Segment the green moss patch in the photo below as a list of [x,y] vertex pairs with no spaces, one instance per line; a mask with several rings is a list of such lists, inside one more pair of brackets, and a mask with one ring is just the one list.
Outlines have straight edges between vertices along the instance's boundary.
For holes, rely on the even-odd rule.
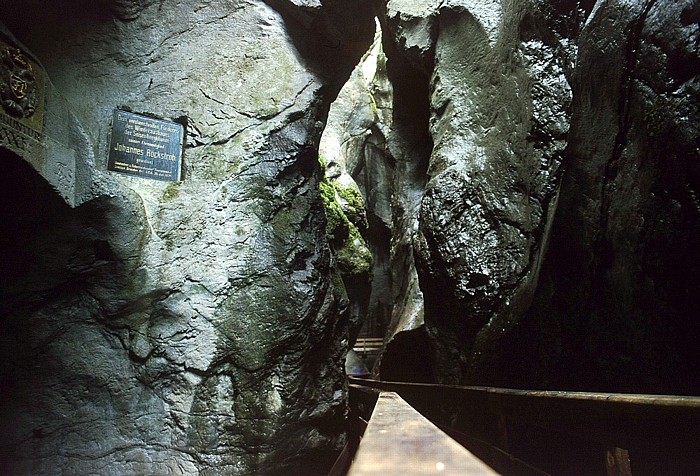
[[[367,245],[354,221],[364,219],[364,202],[358,191],[350,187],[344,187],[324,179],[320,184],[320,188],[327,220],[326,235],[329,243],[335,255],[338,267],[342,274],[346,276],[353,276],[370,273],[372,265],[372,255]],[[341,206],[339,199],[343,200],[345,207]]]
[[175,200],[179,196],[179,192],[180,182],[173,182],[166,187],[163,193],[162,200],[164,202]]
[[333,184],[324,179],[319,185],[323,201],[325,213],[327,218],[326,235],[331,247],[335,249],[340,246],[347,238],[349,234],[349,221],[342,209],[336,197],[336,190]]

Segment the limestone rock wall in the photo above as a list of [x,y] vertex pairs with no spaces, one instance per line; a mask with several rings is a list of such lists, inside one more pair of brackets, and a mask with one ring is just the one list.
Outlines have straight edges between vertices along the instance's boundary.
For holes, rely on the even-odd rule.
[[[323,474],[344,442],[345,391],[343,363],[350,326],[356,331],[363,314],[376,316],[390,338],[380,369],[385,377],[473,384],[680,393],[697,393],[695,296],[700,295],[700,205],[698,201],[698,58],[699,13],[694,1],[390,0],[384,3],[304,0],[158,2],[147,0],[45,2],[26,0],[0,4],[0,18],[40,64],[47,77],[46,148],[31,158],[1,136],[0,289],[0,472],[12,474]],[[111,115],[117,107],[182,122],[187,132],[183,181],[169,185],[105,172]],[[344,112],[335,118],[338,156],[329,157],[326,181],[316,152],[330,105],[372,41],[378,14],[387,64],[371,85],[350,85]],[[328,247],[329,208],[338,206],[367,241]],[[338,282],[341,261],[349,278],[356,262],[359,281]],[[367,248],[373,251],[374,277],[369,291]],[[365,213],[358,209],[357,190],[364,194]],[[327,186],[335,178],[347,195]]]
[[354,219],[365,242],[371,248],[372,260],[371,280],[348,287],[348,292],[360,294],[353,300],[358,301],[357,326],[353,335],[357,335],[364,325],[366,332],[381,332],[386,328],[393,304],[390,274],[389,241],[393,225],[392,216],[392,195],[393,167],[386,151],[386,134],[391,126],[391,88],[384,72],[386,59],[383,52],[381,30],[378,28],[372,45],[355,68],[351,76],[331,106],[327,123],[320,145],[320,154],[326,165],[326,175],[339,189],[361,198],[361,214]]
[[[425,180],[425,169],[431,144],[427,128],[421,129],[426,123],[428,115],[427,81],[397,62],[401,57],[393,52],[394,44],[383,36],[381,29],[385,29],[378,18],[378,32],[373,45],[358,65],[331,108],[327,125],[321,143],[321,152],[328,165],[326,175],[340,184],[357,190],[363,195],[366,212],[366,224],[363,233],[372,251],[373,261],[371,286],[365,311],[362,315],[363,333],[375,337],[384,336],[388,349],[382,355],[388,357],[375,365],[374,373],[388,379],[397,379],[402,368],[408,369],[405,378],[417,379],[421,367],[412,365],[407,356],[412,355],[419,360],[426,360],[425,349],[405,352],[393,349],[404,341],[404,336],[414,332],[424,339],[423,320],[423,301],[413,256],[420,200]],[[393,364],[394,355],[400,355],[398,367]],[[399,99],[394,98],[394,90],[399,90]],[[392,60],[387,62],[386,48]],[[403,336],[398,340],[393,339],[399,334]]]
[[394,116],[388,144],[403,177],[414,177],[410,193],[396,192],[395,211],[404,206],[410,218],[419,230],[402,238],[415,262],[424,302],[424,336],[409,339],[404,347],[386,350],[398,363],[421,347],[434,379],[444,382],[536,387],[604,389],[608,390],[697,392],[692,364],[697,357],[691,337],[698,334],[689,298],[698,292],[698,208],[696,199],[698,30],[697,9],[692,2],[618,1],[578,2],[449,1],[445,2],[390,0],[383,16],[388,73],[394,88]]
[[381,308],[389,303],[380,303],[376,296],[376,286],[382,282],[383,270],[380,246],[378,248],[375,238],[377,225],[381,222],[377,215],[379,206],[388,209],[388,201],[384,195],[388,188],[374,185],[378,179],[373,172],[382,170],[383,134],[376,128],[383,122],[378,120],[378,106],[374,92],[374,80],[381,48],[381,34],[376,30],[373,43],[354,69],[350,77],[331,106],[326,126],[319,145],[320,158],[325,168],[325,176],[347,223],[347,237],[339,250],[335,253],[349,300],[351,323],[350,339],[352,344],[363,326],[376,319],[375,315],[383,313]]
[[[435,352],[435,376],[442,381],[456,382],[478,378],[489,368],[499,336],[508,331],[529,306],[536,284],[556,197],[558,174],[568,123],[568,105],[572,95],[564,73],[566,60],[558,38],[545,27],[542,15],[525,2],[481,4],[466,2],[414,2],[389,1],[384,23],[391,34],[388,65],[400,82],[410,83],[403,92],[395,85],[395,106],[403,103],[406,133],[397,127],[397,156],[404,156],[414,178],[405,189],[408,215],[419,231],[406,241],[417,261],[420,285],[425,301],[425,327]],[[411,148],[399,135],[425,145]]]
[[535,372],[518,366],[515,372],[551,386],[632,391],[697,394],[697,347],[695,340],[699,330],[693,300],[700,290],[698,241],[700,221],[697,173],[700,137],[698,130],[698,75],[700,30],[695,2],[641,2],[599,1],[583,26],[578,41],[578,58],[572,81],[574,101],[561,195],[551,246],[536,303],[521,331],[509,344],[527,350],[524,358],[534,363]]
[[316,2],[126,2],[5,2],[1,20],[34,53],[86,132],[86,167],[104,172],[112,110],[118,107],[174,120],[187,125],[183,181],[169,184],[104,173],[105,180],[94,183],[93,197],[74,209],[65,204],[34,170],[7,150],[2,155],[14,172],[3,176],[3,210],[2,361],[0,472],[14,474],[291,474],[323,474],[344,443],[345,389],[343,366],[349,328],[338,291],[331,285],[332,261],[325,233],[326,219],[319,190],[320,170],[316,150],[329,104],[371,42],[375,27],[371,15],[357,14],[355,1],[322,6]]

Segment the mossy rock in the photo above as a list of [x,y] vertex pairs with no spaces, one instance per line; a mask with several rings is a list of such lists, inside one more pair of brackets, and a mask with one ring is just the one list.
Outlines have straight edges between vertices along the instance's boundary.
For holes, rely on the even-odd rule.
[[320,184],[320,188],[327,220],[326,235],[337,262],[338,267],[342,275],[349,276],[355,276],[365,274],[370,275],[372,264],[372,255],[358,228],[350,219],[339,203],[339,197],[347,204],[347,209],[355,214],[364,216],[364,203],[359,192],[350,187],[343,187],[338,184],[334,184],[327,180],[323,180]]
[[364,240],[361,236],[358,229],[354,225],[350,224],[350,232],[342,247],[336,250],[336,258],[338,266],[342,274],[355,276],[370,273],[372,268],[373,260],[372,255]]
[[326,215],[327,220],[326,233],[327,238],[333,249],[338,249],[347,238],[349,234],[349,221],[342,209],[336,197],[336,190],[333,184],[324,179],[319,185]]
[[322,174],[325,175],[326,169],[327,171],[328,162],[324,156],[319,154],[318,159]]
[[163,193],[162,198],[162,202],[166,202],[174,200],[179,196],[180,189],[180,182],[173,182],[166,187]]
[[334,270],[331,276],[331,283],[334,295],[343,301],[347,302],[349,299],[346,287],[339,270]]
[[355,187],[349,186],[344,186],[339,183],[334,183],[336,191],[341,199],[341,207],[350,222],[356,226],[359,230],[366,231],[368,227],[365,209],[364,199],[359,191]]

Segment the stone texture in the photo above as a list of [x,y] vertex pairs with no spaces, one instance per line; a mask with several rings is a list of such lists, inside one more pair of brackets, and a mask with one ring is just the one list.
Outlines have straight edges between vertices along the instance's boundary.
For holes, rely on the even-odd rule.
[[[378,337],[383,335],[390,348],[384,355],[397,355],[396,362],[406,366],[408,361],[402,351],[394,348],[409,340],[395,339],[395,335],[423,328],[423,301],[413,258],[413,244],[417,228],[418,209],[425,173],[413,160],[430,149],[427,128],[416,134],[416,117],[427,117],[427,87],[418,95],[414,86],[421,75],[416,76],[409,66],[397,63],[398,56],[394,56],[388,65],[384,48],[393,46],[378,34],[371,49],[358,65],[331,108],[327,125],[321,141],[321,153],[328,163],[327,176],[360,191],[364,198],[367,217],[367,226],[364,234],[373,254],[372,284],[368,305],[364,314],[363,334]],[[386,362],[381,361],[375,366],[374,373],[388,379],[395,378],[393,356]],[[407,365],[415,379],[417,374],[414,366]],[[394,97],[394,90],[399,90],[400,100]],[[422,352],[411,352],[419,360]]]
[[[546,240],[542,239],[551,220],[557,185],[557,175],[568,126],[567,107],[571,93],[564,75],[564,59],[557,52],[559,44],[551,33],[545,38],[541,30],[530,25],[537,20],[538,12],[528,10],[526,4],[488,5],[466,2],[416,3],[392,1],[388,6],[386,23],[395,49],[386,51],[405,76],[407,68],[423,72],[424,89],[429,87],[430,113],[418,116],[423,122],[411,126],[429,131],[418,134],[430,148],[429,166],[421,184],[413,189],[415,223],[419,223],[419,233],[412,243],[418,262],[418,275],[425,300],[425,326],[436,354],[434,370],[438,379],[447,382],[485,380],[500,335],[509,330],[529,304],[535,287]],[[425,160],[414,156],[409,162],[416,172]],[[395,90],[396,102],[409,100]]]
[[168,184],[110,174],[94,187],[94,195],[75,209],[65,205],[39,177],[12,154],[3,152],[30,193],[5,182],[9,207],[3,214],[3,227],[24,227],[21,241],[3,231],[4,248],[2,298],[2,388],[2,471],[14,474],[262,474],[285,473],[323,474],[344,442],[345,389],[343,364],[347,345],[348,321],[332,283],[332,261],[325,235],[326,220],[319,191],[320,171],[316,150],[329,104],[370,42],[375,28],[370,14],[360,15],[343,1],[330,6],[285,2],[115,2],[127,12],[113,20],[104,4],[77,1],[69,5],[46,6],[34,1],[3,7],[3,20],[39,59],[84,129],[91,168],[103,171],[112,109],[119,107],[184,122],[187,129],[183,182]]
[[[418,263],[418,275],[425,302],[425,326],[403,346],[388,347],[386,358],[398,363],[421,347],[438,381],[517,386],[688,393],[697,392],[692,364],[698,357],[691,337],[698,334],[689,298],[698,292],[697,211],[697,8],[690,2],[566,2],[499,3],[487,8],[468,2],[390,1],[384,18],[389,72],[394,86],[394,149],[400,149],[425,132],[400,135],[401,109],[416,111],[429,76],[430,114],[412,114],[412,130],[429,131],[430,157],[424,189],[414,188],[419,201],[417,241],[406,234]],[[424,159],[415,153],[408,163],[418,171]],[[402,82],[411,84],[408,95],[401,91]],[[399,373],[409,379],[408,363]]]
[[[391,223],[386,212],[376,214],[391,231],[390,258],[392,301],[387,337],[409,331],[388,344],[386,355],[402,377],[537,387],[545,385],[616,390],[695,392],[690,364],[696,357],[690,337],[697,334],[688,298],[696,293],[695,198],[697,139],[695,124],[697,13],[689,2],[670,7],[662,2],[568,2],[493,5],[486,9],[469,2],[391,2],[382,17],[388,76],[393,92],[391,119],[361,113],[370,108],[353,109],[355,123],[365,130],[373,124],[385,136],[384,154],[357,162],[374,171],[357,182],[371,203],[371,190],[390,190]],[[433,376],[407,357],[423,351]]]
[[[326,177],[340,189],[362,197],[362,214],[350,220],[355,223],[371,251],[373,262],[371,280],[348,288],[348,292],[357,294],[354,307],[359,311],[357,318],[358,326],[351,335],[357,335],[361,326],[365,327],[363,333],[377,333],[381,336],[388,323],[393,301],[389,261],[389,242],[392,224],[392,205],[391,200],[393,173],[391,161],[386,152],[386,136],[391,126],[391,91],[385,72],[386,59],[382,50],[381,32],[378,28],[373,44],[358,64],[331,107],[320,145],[320,154],[327,165]],[[342,207],[348,211],[347,203]]]
[[[42,65],[47,77],[46,146],[37,153],[1,144],[0,276],[0,472],[12,474],[322,474],[344,442],[345,393],[343,367],[349,328],[356,330],[364,313],[386,327],[387,345],[379,370],[383,377],[476,384],[697,394],[695,297],[700,293],[698,37],[700,28],[696,3],[627,0],[503,2],[390,0],[383,6],[339,0],[199,1],[75,0],[56,4],[27,0],[0,4],[0,17]],[[147,182],[104,172],[110,118],[115,107],[150,113],[187,125],[183,183]],[[324,179],[316,152],[329,106],[350,74],[352,78],[329,121],[337,134]],[[373,42],[375,6],[379,10],[385,58],[367,78],[352,69]],[[328,226],[337,207],[342,239]],[[368,291],[368,247],[373,253],[374,278]],[[350,222],[367,243],[352,238]]]
[[[23,112],[19,115],[2,110],[0,146],[23,158],[45,179],[68,204],[76,206],[94,198],[98,195],[114,188],[113,183],[94,167],[94,151],[91,146],[86,130],[71,111],[64,97],[57,91],[41,64],[4,25],[0,24],[0,45],[3,51],[4,62],[8,60],[10,49],[20,53],[28,62],[32,72],[31,79],[34,101],[33,111],[30,115]],[[18,72],[7,69],[6,74],[10,75]],[[7,85],[3,85],[3,96],[7,90]]]
[[634,2],[600,1],[584,26],[578,41],[579,54],[573,82],[575,100],[569,144],[566,153],[566,170],[552,243],[540,292],[527,324],[512,345],[519,347],[526,341],[534,343],[525,354],[538,370],[513,369],[532,380],[557,387],[697,394],[697,347],[693,340],[699,331],[692,301],[700,289],[698,244],[700,216],[697,198],[698,130],[698,21],[694,2]]

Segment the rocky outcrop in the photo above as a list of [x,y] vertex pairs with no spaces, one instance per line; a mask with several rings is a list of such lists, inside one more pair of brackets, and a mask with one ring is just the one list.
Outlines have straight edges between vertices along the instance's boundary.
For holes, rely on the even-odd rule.
[[[568,126],[567,106],[572,95],[564,74],[565,58],[556,36],[541,25],[544,19],[523,5],[493,3],[488,8],[467,2],[416,3],[393,1],[388,4],[385,22],[391,34],[392,50],[388,49],[389,65],[395,64],[405,78],[411,69],[414,89],[402,94],[395,89],[396,105],[402,101],[424,109],[411,126],[424,132],[405,134],[422,139],[425,147],[402,147],[409,154],[414,186],[404,190],[409,194],[414,223],[419,223],[419,233],[410,241],[418,262],[418,275],[425,300],[425,327],[436,352],[434,369],[438,380],[452,382],[483,380],[495,353],[499,337],[509,330],[531,303],[557,195],[558,172]],[[422,82],[424,101],[429,88],[429,105],[406,97]],[[424,157],[414,157],[421,149]]]
[[[1,4],[0,17],[21,43],[2,29],[2,41],[22,50],[44,82],[43,132],[28,142],[22,125],[37,109],[23,89],[8,106],[8,75],[2,77],[0,256],[0,472],[12,474],[323,474],[344,442],[345,390],[343,364],[349,337],[367,317],[386,333],[387,345],[379,371],[383,377],[474,384],[654,392],[697,393],[695,296],[700,293],[700,267],[698,9],[692,1],[432,1],[390,0],[381,7],[368,2],[298,0],[228,1],[73,0],[59,5],[29,0]],[[181,123],[187,129],[182,181],[165,184],[105,171],[111,116],[116,107]],[[336,139],[319,164],[317,150],[330,104],[352,75],[329,120]],[[381,55],[351,72],[372,43],[377,12],[383,32]],[[25,60],[3,50],[3,66],[23,68],[16,89],[31,79]],[[373,62],[374,71],[363,76],[362,67]]]
[[[565,162],[566,168],[551,248],[537,301],[522,331],[510,345],[528,349],[524,357],[534,363],[534,372],[518,366],[514,373],[550,386],[625,391],[698,393],[695,364],[698,354],[694,338],[699,331],[692,298],[700,292],[698,243],[700,220],[697,173],[699,135],[698,130],[698,45],[700,30],[694,2],[630,2],[608,1],[598,3],[586,22],[578,41],[579,54],[573,78],[574,97],[572,122]],[[537,344],[522,347],[526,341]]]
[[[359,293],[355,301],[362,302],[358,307],[358,332],[363,325],[366,333],[382,335],[388,324],[393,304],[390,258],[390,240],[393,226],[392,215],[392,196],[394,175],[392,159],[387,152],[386,135],[391,127],[391,87],[386,76],[385,68],[386,58],[383,52],[381,30],[378,28],[372,45],[357,66],[331,107],[326,127],[320,143],[320,153],[327,166],[326,175],[347,198],[341,200],[344,209],[351,212],[351,221],[355,222],[372,254],[372,267],[371,282],[358,283],[347,291]],[[349,209],[361,208],[361,215]]]
[[[419,366],[411,365],[410,356],[425,361],[424,349],[404,348],[411,340],[407,335],[415,331],[418,338],[425,338],[423,327],[423,302],[413,257],[420,199],[425,179],[425,166],[431,143],[427,128],[421,129],[428,112],[427,80],[420,81],[421,75],[415,75],[408,65],[398,63],[400,56],[394,54],[388,64],[384,48],[393,48],[391,42],[384,41],[379,29],[374,44],[358,65],[331,108],[327,125],[321,141],[321,152],[328,163],[327,177],[362,194],[367,217],[363,232],[373,256],[372,279],[367,305],[362,315],[363,333],[374,337],[384,336],[388,348],[382,355],[389,357],[375,365],[374,373],[386,379],[398,379],[404,367],[407,379],[417,379]],[[400,96],[394,98],[395,89]]]
[[3,20],[43,64],[50,80],[66,99],[85,132],[86,166],[104,171],[112,110],[120,108],[178,121],[187,127],[183,181],[170,184],[104,173],[106,180],[94,186],[93,195],[75,209],[65,204],[39,176],[11,152],[3,151],[3,163],[12,164],[12,174],[4,174],[3,249],[2,318],[2,446],[0,468],[12,474],[140,474],[221,474],[324,473],[344,442],[345,390],[343,363],[347,346],[348,323],[341,306],[342,297],[332,285],[332,260],[326,237],[326,217],[319,188],[321,173],[316,151],[328,105],[372,40],[374,25],[369,10],[340,1],[326,7],[314,2],[113,2],[120,19],[109,18],[107,5],[79,1],[50,7],[29,1],[3,10]]
[[[691,2],[596,2],[503,2],[407,2],[391,0],[384,19],[389,70],[394,83],[396,137],[400,105],[417,105],[426,92],[402,95],[399,85],[409,77],[413,88],[430,83],[430,115],[414,113],[412,127],[428,132],[432,144],[424,189],[417,187],[419,235],[407,235],[417,258],[420,287],[425,298],[425,337],[413,336],[404,347],[415,350],[419,344],[432,359],[433,377],[440,381],[518,386],[644,391],[695,392],[690,364],[698,357],[689,336],[697,335],[689,298],[698,292],[697,209],[695,166],[697,159],[697,11]],[[416,156],[410,162],[417,171],[424,159]],[[392,77],[392,65],[402,72]],[[427,137],[422,133],[403,136]]]

